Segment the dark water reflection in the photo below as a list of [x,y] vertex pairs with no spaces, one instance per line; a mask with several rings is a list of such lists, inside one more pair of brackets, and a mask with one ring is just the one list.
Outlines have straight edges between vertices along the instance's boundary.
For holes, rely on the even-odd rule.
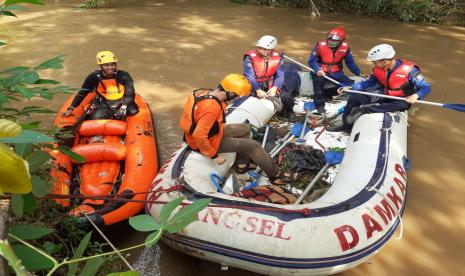
[[[44,7],[31,6],[29,11],[19,13],[19,19],[1,19],[0,40],[10,44],[1,48],[0,61],[1,67],[36,64],[42,60],[62,53],[66,54],[65,68],[59,72],[46,72],[47,76],[77,87],[88,73],[95,68],[93,57],[98,50],[111,49],[118,55],[121,68],[130,72],[136,81],[136,88],[148,101],[156,115],[158,139],[162,161],[180,144],[180,133],[177,123],[187,93],[197,87],[214,87],[222,76],[231,72],[240,72],[243,53],[253,47],[257,38],[264,34],[273,34],[278,37],[279,45],[288,55],[305,62],[311,46],[331,27],[342,25],[346,28],[353,53],[365,72],[369,72],[371,66],[364,58],[373,45],[385,42],[394,44],[399,56],[419,64],[425,76],[433,84],[433,93],[427,100],[449,103],[465,103],[464,91],[465,31],[464,27],[449,27],[397,23],[375,18],[340,15],[331,15],[316,19],[311,18],[302,10],[239,5],[216,0],[189,1],[185,0],[163,1],[114,1],[105,7],[94,10],[73,9],[76,1],[51,1]],[[409,176],[408,204],[404,218],[404,237],[401,241],[391,240],[383,250],[368,262],[343,274],[350,275],[461,275],[465,253],[465,169],[465,123],[465,114],[440,108],[417,105],[410,119],[409,142],[409,157],[413,163]],[[197,260],[163,246],[145,256],[145,267],[157,267],[147,271],[147,275],[256,275],[236,269],[221,272],[219,265]],[[121,238],[120,247],[140,241],[145,237],[125,229],[124,234],[112,233],[113,239]],[[66,97],[61,95],[53,102],[34,99],[34,103],[57,110]],[[41,115],[41,120],[47,123],[52,119]]]

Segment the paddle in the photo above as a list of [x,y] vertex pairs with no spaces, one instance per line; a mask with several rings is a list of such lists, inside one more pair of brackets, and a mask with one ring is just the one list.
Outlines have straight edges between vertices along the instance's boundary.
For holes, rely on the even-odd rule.
[[[442,107],[461,112],[465,112],[465,104],[451,104],[432,102],[431,101],[417,100],[416,103],[424,104],[429,105],[440,107]],[[375,97],[385,98],[405,101],[405,98],[373,93],[354,90],[347,90],[347,92],[356,94],[360,94]],[[315,71],[309,67],[285,55],[283,55],[283,57],[312,72],[315,73]],[[334,83],[340,86],[344,86],[341,83],[327,76],[323,77]]]
[[335,165],[341,163],[344,155],[342,152],[328,151],[325,154],[326,163],[324,167],[320,169],[320,170],[317,174],[312,180],[294,204],[295,205],[300,204],[305,197],[309,192],[318,180],[319,180],[329,167],[331,165]]

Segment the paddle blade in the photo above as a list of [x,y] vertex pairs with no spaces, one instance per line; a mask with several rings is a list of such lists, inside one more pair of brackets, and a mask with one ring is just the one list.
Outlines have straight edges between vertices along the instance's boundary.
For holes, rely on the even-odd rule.
[[304,103],[304,110],[309,111],[316,109],[316,107],[314,103],[315,102],[308,102]]
[[[291,133],[296,137],[299,137],[301,135],[303,127],[303,124],[300,122],[296,122],[291,129]],[[305,133],[307,133],[311,129],[307,126],[306,125]]]
[[462,112],[465,112],[465,104],[445,104],[442,106],[453,110],[454,110]]
[[325,156],[326,162],[332,165],[335,165],[341,163],[343,159],[344,155],[345,154],[341,152],[331,151],[327,151],[326,153],[325,151]]

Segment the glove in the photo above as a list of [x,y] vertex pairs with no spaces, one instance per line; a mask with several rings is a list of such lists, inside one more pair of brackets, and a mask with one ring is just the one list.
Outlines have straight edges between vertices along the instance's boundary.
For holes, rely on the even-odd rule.
[[123,105],[116,111],[115,116],[117,118],[122,118],[126,116],[127,106],[125,105]]
[[256,91],[257,97],[261,99],[267,98],[267,96],[268,96],[266,92],[260,89]]

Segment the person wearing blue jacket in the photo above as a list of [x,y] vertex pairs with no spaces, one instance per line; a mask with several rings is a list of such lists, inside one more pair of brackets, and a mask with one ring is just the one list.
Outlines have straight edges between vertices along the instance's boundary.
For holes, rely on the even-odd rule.
[[405,98],[402,100],[398,100],[382,98],[358,94],[352,94],[350,95],[341,120],[337,121],[328,128],[329,131],[334,131],[349,130],[357,118],[366,113],[379,113],[401,111],[407,110],[419,99],[424,99],[431,91],[431,86],[424,78],[418,66],[410,61],[395,58],[395,50],[391,45],[385,44],[381,44],[374,47],[369,51],[367,59],[373,63],[374,67],[370,76],[367,80],[352,85],[339,88],[337,93],[343,93],[348,89],[362,91],[372,87],[376,87],[377,93],[392,96]]
[[351,72],[355,75],[365,77],[366,75],[361,72],[352,55],[348,42],[345,42],[346,34],[343,28],[337,27],[328,32],[326,40],[318,42],[312,50],[308,60],[308,64],[314,71],[312,74],[314,94],[314,102],[318,112],[321,113],[325,113],[325,99],[338,94],[335,91],[325,90],[324,87],[327,82],[330,82],[324,77],[327,76],[338,81],[344,85],[349,85],[353,83],[353,81],[343,73],[343,60]]

